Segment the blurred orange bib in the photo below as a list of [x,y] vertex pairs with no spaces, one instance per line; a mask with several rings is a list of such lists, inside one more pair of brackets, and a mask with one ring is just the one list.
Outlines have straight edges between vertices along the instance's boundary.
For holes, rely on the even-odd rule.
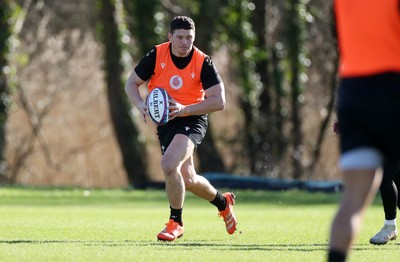
[[335,11],[339,48],[341,54],[340,71],[341,76],[347,76],[351,77],[368,75],[391,71],[400,72],[400,8],[398,0],[335,0]]

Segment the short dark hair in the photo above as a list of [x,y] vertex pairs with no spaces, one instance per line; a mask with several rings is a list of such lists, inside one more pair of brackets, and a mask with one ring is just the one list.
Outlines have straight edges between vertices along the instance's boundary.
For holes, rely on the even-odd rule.
[[184,16],[176,16],[171,20],[170,27],[170,31],[172,34],[175,30],[179,29],[183,29],[188,30],[193,29],[195,32],[195,26],[194,22],[190,17]]

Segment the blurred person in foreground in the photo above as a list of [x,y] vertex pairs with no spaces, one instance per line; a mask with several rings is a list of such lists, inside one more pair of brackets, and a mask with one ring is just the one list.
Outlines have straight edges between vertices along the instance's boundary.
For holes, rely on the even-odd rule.
[[[390,240],[394,240],[397,238],[398,234],[396,219],[397,215],[397,208],[400,208],[400,196],[399,192],[400,188],[400,171],[397,171],[394,176],[388,175],[384,174],[382,180],[379,190],[383,206],[384,214],[384,224],[380,231],[373,236],[370,240],[370,244],[382,245],[387,244]],[[335,122],[333,128],[334,133],[339,134],[340,128],[339,122]]]
[[338,92],[337,114],[340,125],[340,145],[341,151],[340,166],[343,171],[344,193],[339,209],[333,220],[330,234],[329,245],[328,261],[345,261],[358,235],[366,209],[375,197],[381,183],[383,170],[386,175],[393,176],[399,168],[400,150],[400,10],[399,0],[333,0],[340,55],[340,74],[341,80]]
[[210,57],[205,54],[193,45],[195,38],[195,24],[191,18],[184,16],[176,16],[170,23],[170,30],[168,34],[169,41],[155,46],[145,55],[134,69],[126,83],[125,90],[130,100],[145,118],[148,113],[148,108],[139,91],[139,87],[147,81],[149,92],[157,87],[164,88],[171,97],[170,104],[170,119],[166,124],[157,127],[157,131],[162,153],[161,165],[166,183],[166,190],[170,208],[169,220],[165,228],[156,236],[161,241],[172,241],[182,236],[184,232],[184,227],[182,219],[182,212],[186,190],[210,202],[217,207],[219,214],[225,222],[227,233],[234,234],[237,224],[233,209],[235,195],[229,192],[222,194],[213,187],[207,179],[197,174],[194,167],[193,152],[202,141],[206,133],[208,125],[207,115],[213,112],[223,110],[225,106],[225,90],[223,82],[217,70]]

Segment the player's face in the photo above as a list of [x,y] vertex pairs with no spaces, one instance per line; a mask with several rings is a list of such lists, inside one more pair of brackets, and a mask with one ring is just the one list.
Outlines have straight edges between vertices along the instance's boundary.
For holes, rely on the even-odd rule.
[[169,33],[169,39],[171,42],[172,47],[172,51],[174,55],[180,57],[184,57],[188,56],[192,49],[195,36],[195,32],[191,29],[189,30],[181,29],[177,29],[179,30],[175,30],[173,34]]

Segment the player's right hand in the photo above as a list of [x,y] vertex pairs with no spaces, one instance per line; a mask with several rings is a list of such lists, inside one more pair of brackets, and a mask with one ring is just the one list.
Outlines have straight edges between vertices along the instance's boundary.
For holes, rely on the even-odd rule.
[[145,101],[142,101],[137,108],[138,109],[140,113],[143,118],[144,122],[147,123],[146,118],[146,117],[148,114],[148,107]]

